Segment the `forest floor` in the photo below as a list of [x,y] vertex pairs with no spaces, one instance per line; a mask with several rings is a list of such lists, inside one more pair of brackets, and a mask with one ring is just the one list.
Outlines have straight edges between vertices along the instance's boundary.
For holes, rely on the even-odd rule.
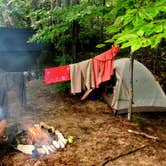
[[[54,91],[49,87],[44,85],[42,81],[34,80],[27,83],[27,95],[28,105],[26,110],[19,109],[16,101],[16,97],[12,97],[16,94],[11,94],[9,99],[11,104],[10,109],[11,117],[20,123],[24,124],[27,123],[39,123],[42,121],[49,125],[53,126],[62,132],[65,137],[72,136],[74,137],[74,142],[70,144],[67,144],[65,148],[44,158],[34,158],[21,152],[14,150],[9,150],[0,157],[0,166],[57,166],[117,166],[162,166],[166,165],[166,129],[165,131],[166,123],[166,113],[150,113],[146,114],[140,113],[134,114],[133,121],[131,123],[127,121],[127,115],[120,115],[114,116],[107,104],[100,100],[90,100],[80,101],[80,98],[67,94],[61,94]],[[160,138],[158,141],[128,132],[128,128],[135,131],[144,132],[149,135],[156,136]],[[5,147],[1,147],[1,149]]]

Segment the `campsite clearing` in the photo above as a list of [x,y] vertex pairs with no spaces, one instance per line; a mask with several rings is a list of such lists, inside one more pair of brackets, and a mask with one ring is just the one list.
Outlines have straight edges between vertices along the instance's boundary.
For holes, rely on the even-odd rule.
[[[56,165],[61,166],[105,166],[117,165],[127,166],[131,165],[138,166],[152,166],[150,165],[161,166],[166,165],[166,158],[165,160],[166,152],[166,132],[165,128],[166,124],[166,113],[134,113],[134,122],[131,123],[127,121],[126,115],[122,115],[114,116],[107,104],[100,100],[90,100],[80,101],[80,98],[70,95],[57,93],[48,87],[44,85],[42,81],[36,80],[27,83],[27,89],[28,105],[25,111],[19,110],[18,105],[14,96],[16,94],[11,94],[9,99],[11,103],[10,108],[11,116],[13,116],[14,120],[23,124],[28,123],[38,123],[42,121],[54,127],[62,132],[65,137],[70,136],[74,136],[74,142],[70,144],[67,144],[66,148],[48,156],[45,158],[33,158],[20,152],[13,150],[8,151],[0,156],[0,165],[21,166],[31,166],[33,165],[52,166]],[[142,136],[142,135],[130,133],[127,131],[130,129],[139,132],[143,132],[149,135],[160,138],[161,140],[156,140]]]

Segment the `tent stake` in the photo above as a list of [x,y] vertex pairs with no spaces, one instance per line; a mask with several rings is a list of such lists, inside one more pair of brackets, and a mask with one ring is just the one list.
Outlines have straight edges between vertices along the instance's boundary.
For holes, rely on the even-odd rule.
[[133,65],[134,59],[133,54],[134,53],[130,52],[130,70],[129,68],[130,74],[130,94],[129,98],[130,96],[129,100],[128,113],[128,121],[132,121],[132,111],[133,97]]

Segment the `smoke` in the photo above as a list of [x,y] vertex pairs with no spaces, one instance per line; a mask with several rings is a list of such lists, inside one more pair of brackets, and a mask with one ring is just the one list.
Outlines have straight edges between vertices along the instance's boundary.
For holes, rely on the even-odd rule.
[[10,28],[9,28],[0,28],[0,37],[1,35],[0,42],[0,68],[4,69],[6,71],[22,71],[29,70],[33,66],[37,65],[38,58],[42,50],[49,50],[50,48],[50,46],[48,44],[30,43],[27,42],[29,39],[35,32],[31,29]]
[[[36,61],[37,55],[40,51],[41,50],[37,46],[32,43],[27,43],[27,40],[32,36],[34,32],[31,30],[26,29],[10,28],[0,28],[0,37],[1,35],[0,42],[0,71],[3,71],[3,73],[12,72],[21,72],[29,70],[34,66],[36,65]],[[7,86],[14,80],[16,80],[19,78],[14,78],[10,80],[9,76],[5,84],[0,79],[0,88],[7,87],[5,89],[5,93],[1,95],[1,101],[0,106],[2,109],[4,99],[7,98],[8,102],[8,109],[10,114],[9,121],[19,121],[22,115],[21,114],[23,111],[23,107],[20,106],[19,100],[15,90],[20,84],[18,83],[12,83],[14,84],[14,88],[10,90],[9,91]],[[4,110],[0,109],[0,119],[4,118],[5,113]],[[7,97],[3,95],[7,93]],[[3,83],[3,87],[2,86]]]
[[17,72],[21,71],[19,72],[30,70],[31,67],[36,65],[35,62],[35,57],[34,57],[30,54],[26,52],[15,52],[13,51],[12,53],[8,52],[9,53],[0,53],[0,68],[6,71],[11,72]]
[[[0,28],[0,74],[3,70],[3,72],[16,72],[33,71],[30,69],[38,69],[37,62],[38,62],[38,58],[40,55],[42,51],[46,51],[50,50],[50,46],[49,44],[45,44],[29,43],[27,42],[30,37],[35,33],[32,29],[9,28]],[[9,112],[10,115],[8,119],[7,118],[8,123],[8,127],[13,126],[13,124],[19,123],[22,127],[25,123],[34,123],[37,116],[36,114],[33,114],[33,106],[28,104],[24,108],[21,104],[20,106],[19,98],[16,91],[12,89],[12,90],[8,91],[6,87]],[[1,108],[1,104],[0,107],[0,119],[3,119],[5,115],[3,110]],[[34,73],[31,72],[31,76],[27,78],[26,77],[26,81],[34,77]],[[30,88],[28,89],[26,86],[26,92],[27,90],[26,96],[31,93]],[[16,87],[21,85],[18,83],[14,83],[15,88]],[[2,83],[0,79],[0,88],[2,87]],[[8,130],[8,132],[9,136],[12,130]],[[13,78],[14,80],[18,80],[17,78]],[[31,114],[26,111],[32,112]],[[2,100],[4,99],[3,97]]]

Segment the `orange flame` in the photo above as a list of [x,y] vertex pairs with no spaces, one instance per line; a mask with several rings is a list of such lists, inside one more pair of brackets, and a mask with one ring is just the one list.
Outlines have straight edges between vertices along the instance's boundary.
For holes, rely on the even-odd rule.
[[51,137],[50,139],[49,134],[38,126],[29,126],[27,127],[28,133],[28,140],[30,141],[27,141],[31,144],[35,143],[40,144],[46,144],[50,141]]

